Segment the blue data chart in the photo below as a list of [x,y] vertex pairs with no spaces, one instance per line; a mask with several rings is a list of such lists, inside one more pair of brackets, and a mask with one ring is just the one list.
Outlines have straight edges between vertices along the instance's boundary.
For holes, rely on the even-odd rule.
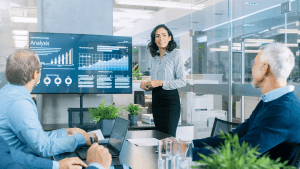
[[101,54],[83,53],[79,53],[79,70],[89,70],[108,71],[128,71],[128,65],[129,59],[128,55],[112,54]]

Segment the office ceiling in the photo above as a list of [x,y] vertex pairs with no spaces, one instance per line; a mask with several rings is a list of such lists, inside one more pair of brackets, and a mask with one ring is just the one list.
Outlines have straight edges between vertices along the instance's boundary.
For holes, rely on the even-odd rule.
[[[144,14],[153,17],[150,19],[142,19],[137,17],[133,18],[119,17],[118,18],[114,17],[114,24],[123,21],[132,23],[132,27],[127,28],[120,26],[114,26],[114,34],[121,35],[132,36],[134,41],[134,45],[140,46],[142,45],[146,45],[151,31],[157,24],[156,20],[159,22],[167,24],[171,29],[174,35],[178,38],[180,34],[187,33],[192,27],[196,32],[210,28],[219,24],[224,24],[215,28],[213,33],[214,41],[222,40],[227,33],[228,27],[228,0],[159,0],[159,4],[161,1],[185,3],[195,5],[200,4],[205,6],[203,10],[194,11],[187,9],[175,9],[159,7],[132,5],[125,5],[116,3],[118,0],[114,0],[114,12],[131,12]],[[5,58],[16,49],[14,42],[12,31],[15,30],[20,30],[37,31],[37,25],[34,23],[17,23],[11,21],[11,17],[37,17],[37,0],[0,0],[0,72],[3,72],[5,68]],[[262,11],[263,10],[286,1],[284,0],[279,0],[275,1],[271,0],[233,0],[233,19],[245,16],[246,17],[232,22],[235,27],[233,32],[236,36],[248,34],[251,34],[251,32],[260,30],[262,25],[267,28],[275,23],[269,23],[274,22],[280,24],[284,23],[284,15],[280,15],[280,8],[278,7]],[[298,11],[298,3],[297,0],[292,3],[297,5],[292,6],[293,10]],[[297,13],[292,17],[291,15],[292,20],[299,18]],[[143,26],[145,22],[148,26]],[[247,26],[242,26],[245,24],[250,24]]]

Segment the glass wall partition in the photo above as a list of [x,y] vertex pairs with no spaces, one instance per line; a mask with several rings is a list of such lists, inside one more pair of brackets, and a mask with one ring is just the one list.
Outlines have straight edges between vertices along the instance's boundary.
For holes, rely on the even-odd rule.
[[[153,18],[136,25],[138,29],[128,29],[127,33],[133,34],[134,55],[133,61],[140,67],[141,79],[145,80],[152,77],[144,75],[151,66],[151,57],[147,49],[147,45],[150,39],[150,34],[153,28],[159,24],[166,24],[172,31],[174,38],[183,57],[187,81],[187,86],[179,89],[181,101],[181,121],[195,124],[194,138],[201,138],[207,136],[210,131],[209,127],[212,125],[214,117],[224,118],[225,120],[237,122],[242,122],[249,117],[259,101],[261,96],[260,89],[256,89],[251,86],[252,78],[252,68],[254,64],[254,59],[263,45],[275,42],[287,43],[293,52],[296,58],[296,65],[288,80],[288,84],[296,84],[296,94],[300,96],[297,91],[297,84],[300,83],[300,63],[298,46],[299,26],[299,0],[291,0],[291,11],[287,13],[281,12],[281,4],[288,0],[268,0],[257,2],[234,0],[195,1],[184,2],[191,7],[187,9],[163,8],[150,8],[157,10],[151,13]],[[151,94],[146,94],[147,103],[151,105]],[[170,2],[182,2],[174,0]],[[118,32],[127,32],[125,31],[115,31]]]
[[241,120],[242,122],[249,117],[260,100],[261,93],[259,89],[255,89],[251,87],[252,77],[252,68],[254,64],[254,59],[259,52],[260,47],[267,44],[276,42],[285,43],[289,46],[296,58],[296,66],[288,79],[288,83],[297,83],[297,76],[299,68],[299,58],[297,41],[298,41],[299,24],[298,7],[298,1],[291,1],[291,7],[292,11],[287,13],[281,11],[281,4],[289,1],[281,0],[273,1],[269,0],[258,2],[249,2],[233,0],[233,10],[232,35],[233,77],[233,103],[236,107],[235,112],[233,110],[233,116]]
[[[196,11],[195,6],[199,6],[199,2],[192,5],[191,21],[190,23],[189,34],[180,35],[183,40],[185,36],[189,36],[190,46],[190,55],[186,63],[190,69],[187,69],[187,90],[180,94],[185,95],[187,99],[187,105],[190,104],[190,108],[186,109],[183,103],[183,111],[182,115],[189,117],[187,120],[194,125],[194,138],[198,139],[210,136],[215,116],[226,121],[228,118],[228,112],[229,102],[228,95],[229,69],[228,65],[229,57],[229,53],[228,48],[229,44],[228,39],[228,1],[207,1],[200,3],[204,8]],[[185,50],[181,45],[180,49],[183,53]],[[179,42],[182,44],[187,42]],[[217,46],[223,46],[220,48]]]

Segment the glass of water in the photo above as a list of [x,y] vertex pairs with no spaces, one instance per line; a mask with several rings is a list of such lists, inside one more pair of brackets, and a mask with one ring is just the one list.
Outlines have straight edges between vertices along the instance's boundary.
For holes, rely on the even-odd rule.
[[190,141],[184,141],[180,140],[178,143],[179,152],[179,156],[177,158],[177,166],[176,164],[177,169],[190,169],[190,168],[192,164],[192,142]]
[[166,164],[165,160],[166,162],[165,158],[162,158],[162,147],[163,145],[161,141],[158,141],[158,169],[165,169]]
[[172,149],[173,151],[173,143],[171,139],[167,138],[166,137],[165,149],[166,153],[166,157],[171,157],[173,152]]

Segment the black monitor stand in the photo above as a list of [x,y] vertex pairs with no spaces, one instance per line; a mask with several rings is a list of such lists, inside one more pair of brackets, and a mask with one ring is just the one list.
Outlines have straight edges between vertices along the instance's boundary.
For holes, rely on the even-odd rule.
[[80,119],[80,126],[83,126],[83,95],[85,94],[80,94],[80,115],[79,113]]

